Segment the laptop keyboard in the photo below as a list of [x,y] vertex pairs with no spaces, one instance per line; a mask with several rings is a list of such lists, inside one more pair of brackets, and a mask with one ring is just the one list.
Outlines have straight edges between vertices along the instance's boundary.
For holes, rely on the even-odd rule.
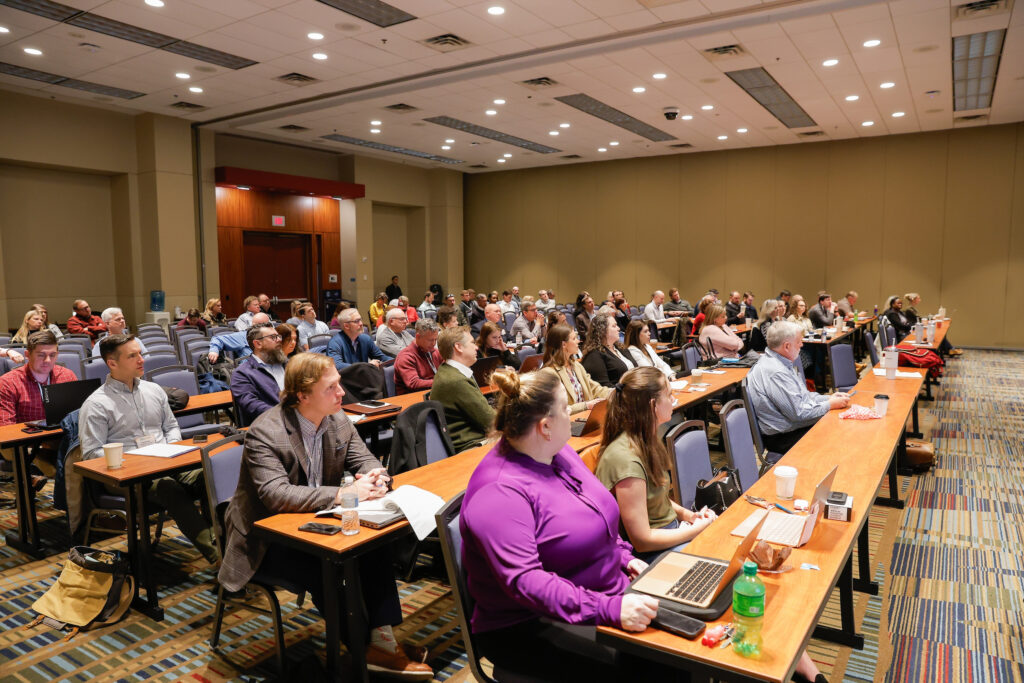
[[696,603],[702,603],[718,586],[727,569],[726,565],[707,561],[699,560],[666,592],[668,596],[684,601]]
[[578,437],[582,435],[586,424],[586,420],[574,420],[571,424],[571,435],[574,437]]

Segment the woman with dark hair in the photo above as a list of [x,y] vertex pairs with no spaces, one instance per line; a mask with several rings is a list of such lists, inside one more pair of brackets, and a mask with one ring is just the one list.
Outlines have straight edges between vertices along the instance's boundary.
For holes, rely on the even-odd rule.
[[280,348],[284,355],[290,358],[296,354],[298,342],[298,334],[296,328],[290,324],[286,323],[280,323],[275,327],[275,331],[281,336],[281,344]]
[[619,538],[619,513],[615,501],[567,443],[570,435],[569,408],[556,376],[541,371],[520,376],[511,369],[498,369],[491,377],[499,392],[494,428],[499,440],[475,468],[463,500],[460,521],[467,586],[475,605],[470,625],[481,653],[496,667],[525,678],[554,681],[582,680],[591,681],[653,680],[648,665],[592,643],[593,631],[570,633],[565,625],[608,625],[630,631],[643,631],[657,613],[658,601],[650,596],[626,593],[630,580],[646,568],[646,563],[633,557],[628,545]]
[[670,499],[670,452],[657,433],[658,427],[672,419],[674,402],[666,377],[656,369],[644,367],[627,372],[610,396],[597,463],[596,475],[617,499],[624,529],[637,557],[649,563],[666,549],[680,549],[716,518],[715,513],[706,509],[698,513],[686,509]]
[[651,337],[649,325],[644,321],[632,320],[626,328],[625,338],[623,346],[638,367],[653,367],[659,370],[667,379],[671,380],[675,378],[675,373],[671,368],[657,353],[650,343]]
[[338,316],[341,311],[345,310],[351,306],[347,301],[339,301],[333,312],[332,317],[329,323],[329,329],[342,329],[342,324],[338,321]]
[[898,295],[894,295],[888,298],[887,308],[883,314],[893,326],[897,333],[897,341],[901,340],[908,335],[913,325],[903,309],[903,299]]
[[197,328],[205,332],[207,327],[207,323],[202,317],[198,308],[191,308],[186,313],[184,317],[177,323],[176,327],[179,329],[183,329],[187,327],[192,327]]
[[549,329],[555,325],[568,323],[565,313],[563,311],[553,307],[547,314],[545,327]]
[[613,387],[624,373],[637,365],[630,355],[619,348],[619,327],[613,317],[600,313],[593,319],[584,344],[582,362],[583,366],[595,381],[605,387]]
[[497,323],[487,321],[481,327],[480,332],[476,340],[478,358],[499,357],[503,365],[518,370],[521,363],[517,354],[509,350],[502,338],[501,329]]
[[549,329],[545,342],[543,366],[540,372],[554,375],[560,380],[568,398],[571,413],[576,413],[591,409],[599,401],[603,399],[610,393],[611,389],[596,383],[576,358],[579,351],[579,338],[575,330],[566,325],[555,325]]

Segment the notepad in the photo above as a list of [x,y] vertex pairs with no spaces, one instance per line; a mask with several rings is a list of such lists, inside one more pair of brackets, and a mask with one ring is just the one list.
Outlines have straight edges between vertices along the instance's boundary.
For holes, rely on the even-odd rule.
[[[896,370],[896,378],[907,378],[920,379],[921,375],[915,372],[909,372]],[[874,368],[872,373],[876,376],[885,377],[886,373],[886,369]]]
[[[388,493],[382,498],[371,500],[359,501],[358,512],[361,520],[376,521],[382,522],[392,517],[397,513],[401,513],[409,522],[418,539],[422,540],[436,528],[435,515],[445,502],[442,498],[428,491],[412,485],[404,485]],[[339,506],[334,508],[317,512],[317,516],[331,515],[341,518],[343,509]]]
[[151,457],[170,458],[177,456],[190,451],[197,450],[197,446],[191,445],[159,444],[153,444],[124,452],[125,454],[132,455],[138,455]]

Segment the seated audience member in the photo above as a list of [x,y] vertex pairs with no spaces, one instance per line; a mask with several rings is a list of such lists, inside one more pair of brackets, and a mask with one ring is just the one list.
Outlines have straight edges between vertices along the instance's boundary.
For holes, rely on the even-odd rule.
[[781,301],[777,301],[776,310],[775,314],[773,317],[773,321],[785,320],[788,313],[788,304]]
[[253,317],[261,313],[259,301],[258,297],[254,296],[247,296],[243,303],[244,312],[235,320],[235,326],[236,330],[243,332],[247,331],[249,327],[253,324]]
[[625,338],[623,345],[637,367],[654,367],[664,374],[669,380],[674,379],[675,373],[667,363],[660,357],[652,346],[649,325],[641,321],[635,320],[630,322],[626,329]]
[[437,320],[437,324],[442,330],[450,327],[462,326],[459,319],[459,309],[447,306],[443,306],[438,309]]
[[409,299],[404,295],[398,298],[398,306],[405,311],[407,318],[409,324],[415,324],[419,317],[415,308],[416,307],[411,306]]
[[727,317],[725,306],[717,302],[707,308],[704,322],[699,332],[698,340],[709,357],[726,358],[738,358],[744,343],[726,323]]
[[428,318],[422,318],[416,322],[414,343],[407,346],[398,353],[394,365],[395,369],[394,380],[397,395],[430,389],[437,371],[443,362],[436,345],[440,330],[436,322]]
[[103,333],[107,331],[101,317],[93,314],[87,301],[83,300],[76,300],[73,305],[74,314],[68,319],[66,327],[69,334],[87,334],[94,343]]
[[489,295],[487,299],[488,303],[499,304],[500,300],[500,295],[496,290],[492,290]]
[[[246,332],[235,331],[231,333],[218,335],[211,338],[208,358],[211,363],[216,363],[223,352],[232,352],[236,361],[251,354],[252,350],[246,338]],[[252,325],[263,325],[270,324],[269,317],[261,312],[253,316]]]
[[429,397],[443,405],[449,434],[456,452],[461,452],[482,443],[491,428],[494,418],[494,411],[488,403],[474,377],[471,368],[477,357],[477,349],[469,329],[464,327],[444,329],[438,337],[438,350],[444,362],[436,373]]
[[593,380],[583,366],[576,358],[579,353],[579,338],[576,331],[566,325],[556,325],[549,329],[545,344],[542,372],[556,375],[566,392],[571,412],[576,413],[591,409],[600,400],[605,399],[613,389],[602,386]]
[[300,323],[295,327],[298,334],[298,347],[301,351],[305,351],[309,350],[309,339],[314,336],[330,334],[330,330],[326,323],[317,320],[315,307],[312,304],[306,303],[299,308]]
[[399,306],[388,311],[385,316],[385,325],[379,328],[376,337],[376,343],[380,350],[392,357],[396,357],[400,351],[414,342],[414,335],[408,331],[409,319]]
[[328,323],[329,330],[341,329],[341,325],[337,318],[340,312],[352,306],[346,301],[339,301],[336,305],[332,313],[331,319]]
[[549,310],[553,309],[556,305],[554,294],[551,290],[542,290],[544,289],[538,291],[538,299],[536,303],[536,307],[542,314],[546,315]]
[[632,318],[632,313],[630,305],[624,298],[617,298],[614,302],[614,307],[615,311],[614,315],[614,319],[620,329],[624,330]]
[[273,310],[271,299],[266,293],[261,293],[257,296],[259,303],[260,311],[268,315],[272,323],[277,323],[281,322]]
[[731,325],[741,325],[746,322],[745,317],[746,308],[739,291],[732,291],[728,301],[725,305],[725,309],[727,317],[726,324]]
[[468,589],[476,605],[470,626],[481,653],[496,666],[523,680],[580,681],[642,680],[663,682],[672,678],[610,650],[604,661],[580,652],[573,642],[567,642],[563,624],[612,626],[642,632],[657,612],[657,599],[627,592],[630,580],[646,568],[646,563],[633,557],[629,545],[619,538],[619,512],[614,500],[567,442],[570,432],[566,398],[556,378],[542,371],[521,376],[507,368],[494,373],[500,392],[494,427],[500,438],[472,473],[463,501],[460,524]]
[[42,386],[73,381],[78,379],[74,372],[56,364],[58,352],[58,342],[49,330],[41,330],[29,334],[26,345],[27,363],[0,376],[0,426],[45,419],[45,413],[42,401]]
[[766,299],[762,304],[760,315],[750,333],[749,345],[752,350],[762,353],[767,349],[767,333],[772,323],[775,319],[778,308],[779,300],[773,299]]
[[387,295],[383,292],[379,292],[374,302],[369,309],[369,316],[372,328],[377,327],[380,319],[385,313],[388,302]]
[[[126,334],[130,334],[125,318],[121,309],[114,307],[105,309],[102,313],[101,317],[107,329],[106,333],[101,334],[100,339],[110,335]],[[140,353],[147,353],[146,345],[140,339],[136,338],[135,340],[140,349]],[[92,349],[92,357],[100,357],[99,344],[95,344]]]
[[768,349],[747,375],[748,394],[757,418],[765,448],[776,453],[785,454],[828,410],[846,408],[849,403],[848,395],[840,392],[827,396],[808,390],[796,365],[799,361],[803,330],[798,324],[779,320],[769,327],[767,341]]
[[627,372],[610,396],[595,473],[599,480],[616,498],[627,538],[636,557],[650,563],[665,550],[680,550],[716,518],[716,514],[706,509],[699,513],[688,510],[671,500],[670,464],[672,455],[658,434],[658,427],[669,422],[673,415],[673,397],[665,376],[653,368],[642,367]]
[[806,303],[801,294],[792,295],[789,306],[789,315],[786,320],[793,322],[801,326],[805,334],[813,332],[814,328],[813,324],[807,315],[807,308]]
[[583,355],[582,364],[593,380],[605,387],[613,387],[627,370],[632,369],[636,365],[628,353],[619,348],[619,328],[615,319],[604,315],[599,315],[593,320],[582,350]]
[[754,295],[750,292],[744,292],[742,299],[744,308],[744,317],[747,323],[753,323],[758,316],[757,309],[754,302]]
[[521,303],[522,299],[520,296],[520,290],[518,286],[513,286],[511,289],[512,299],[517,303]]
[[837,306],[832,302],[830,293],[821,293],[818,297],[818,303],[809,309],[807,314],[815,330],[831,326],[834,323]]
[[538,313],[537,305],[532,302],[526,301],[521,304],[521,314],[514,322],[507,336],[514,340],[521,339],[524,344],[536,347],[543,340],[544,332],[544,320]]
[[468,323],[471,317],[476,295],[474,291],[470,289],[463,289],[460,294],[460,300],[457,308],[461,311],[461,316],[459,319],[465,319]]
[[287,323],[280,323],[275,328],[276,332],[281,336],[281,349],[285,356],[290,358],[298,353],[298,336],[295,327]]
[[239,408],[243,422],[248,425],[257,417],[279,403],[280,393],[284,387],[285,368],[288,358],[281,349],[281,336],[270,322],[253,324],[246,333],[247,341],[253,352],[240,363],[232,375],[230,388],[232,396]]
[[29,336],[34,333],[45,330],[44,320],[41,314],[34,308],[29,310],[24,314],[22,324],[9,341],[13,344],[26,344]]
[[403,310],[399,305],[396,299],[396,303],[391,303],[386,306],[384,313],[384,315],[380,316],[377,321],[376,328],[371,331],[371,336],[375,339],[377,334],[379,334],[381,328],[385,327],[388,312],[394,309]]
[[202,318],[200,312],[197,308],[190,308],[182,319],[177,323],[176,327],[179,329],[190,327],[199,329],[205,332],[207,327],[206,323]]
[[713,294],[707,294],[699,301],[697,314],[692,321],[692,331],[696,334],[700,329],[706,317],[706,309],[711,305],[715,303],[715,298]]
[[575,325],[578,336],[585,338],[589,330],[592,320],[597,314],[593,298],[588,294],[581,302],[580,310],[575,316]]
[[351,308],[341,312],[342,333],[332,337],[327,348],[327,355],[333,359],[339,372],[350,364],[361,362],[369,362],[377,367],[392,358],[382,352],[368,334],[362,332],[362,321],[357,309]]
[[496,323],[486,322],[481,328],[476,340],[478,358],[500,357],[502,365],[518,370],[520,366],[520,361],[516,353],[508,349],[502,337],[502,331]]
[[776,300],[784,303],[788,307],[791,294],[790,290],[783,289],[780,293]]
[[690,316],[693,311],[692,307],[688,301],[680,297],[678,288],[671,288],[669,291],[669,300],[663,304],[663,309],[668,317],[673,317]]
[[912,326],[909,318],[903,310],[903,299],[898,295],[894,295],[889,298],[887,308],[883,314],[895,328],[897,335],[897,343],[910,333]]
[[471,305],[469,316],[469,321],[471,326],[486,320],[485,309],[488,304],[486,294],[482,293],[476,295],[475,299]]
[[514,300],[511,290],[504,290],[501,295],[501,300],[497,302],[503,316],[508,313],[518,314],[519,308],[519,303]]
[[[79,414],[79,432],[83,459],[103,458],[102,445],[110,443],[122,443],[126,450],[155,443],[172,443],[181,440],[180,428],[169,406],[167,395],[161,385],[140,379],[144,373],[144,362],[137,342],[131,334],[110,335],[99,342],[101,356],[110,369],[110,373],[103,384],[84,401]],[[210,564],[216,564],[220,559],[210,523],[200,512],[195,503],[206,497],[202,468],[196,468],[156,479],[148,487],[147,496],[166,509],[183,533]]]
[[32,305],[32,308],[39,312],[43,319],[43,327],[47,329],[53,333],[59,342],[63,339],[63,334],[58,326],[48,321],[48,312],[45,306],[37,303]]
[[[916,308],[921,302],[921,298],[919,294],[915,293],[907,293],[904,297],[906,304],[903,310],[911,327],[917,323],[920,316]],[[954,347],[948,339],[948,337],[944,337],[939,346],[940,353],[948,354],[954,356],[962,355],[963,350]]]
[[418,314],[423,314],[427,311],[436,311],[437,307],[434,302],[434,292],[428,291],[424,294],[424,298],[417,308]]
[[651,301],[645,307],[643,313],[643,320],[648,321],[660,322],[666,319],[666,315],[664,310],[665,294],[661,290],[657,290],[652,295]]
[[226,325],[227,321],[227,316],[223,312],[221,299],[217,298],[212,298],[207,301],[205,309],[201,317],[209,326],[218,325]]
[[301,320],[298,315],[299,308],[306,302],[300,299],[291,300],[290,307],[290,317],[284,322],[295,327],[301,322]]
[[485,316],[485,322],[491,322],[500,330],[501,334],[502,340],[508,342],[509,336],[504,327],[504,317],[498,304],[487,304],[484,310]]
[[858,292],[851,290],[841,299],[836,302],[837,311],[842,314],[845,319],[852,319],[857,312],[856,303],[859,297]]
[[[282,402],[256,418],[246,434],[238,485],[225,514],[226,550],[218,580],[226,591],[240,591],[257,571],[288,580],[309,592],[317,609],[324,612],[325,600],[321,561],[312,555],[271,542],[254,530],[255,521],[279,513],[313,512],[338,505],[346,489],[341,488],[346,473],[357,476],[353,487],[360,501],[381,498],[387,491],[387,476],[379,461],[370,453],[347,417],[340,410],[345,393],[330,359],[320,354],[300,353],[287,365]],[[432,671],[426,664],[410,661],[408,649],[396,641],[392,627],[402,622],[401,604],[393,576],[391,552],[386,546],[361,554],[356,562],[370,631],[366,654],[369,671],[415,680],[432,678]],[[342,603],[339,607],[344,614],[344,592],[340,583],[332,591]]]
[[568,324],[564,311],[553,307],[546,315],[545,330],[550,330],[553,325],[560,324]]

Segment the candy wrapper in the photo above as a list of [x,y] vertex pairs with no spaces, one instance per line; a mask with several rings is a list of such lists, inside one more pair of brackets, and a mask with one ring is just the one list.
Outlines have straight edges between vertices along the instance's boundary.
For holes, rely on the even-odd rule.
[[791,567],[783,567],[783,563],[790,555],[792,549],[789,547],[775,547],[763,541],[758,541],[752,548],[749,553],[749,559],[753,560],[758,566],[759,570],[779,573],[791,569]]
[[878,419],[882,417],[871,408],[860,405],[854,404],[849,406],[847,410],[843,411],[839,416],[840,419],[850,419],[861,420]]

